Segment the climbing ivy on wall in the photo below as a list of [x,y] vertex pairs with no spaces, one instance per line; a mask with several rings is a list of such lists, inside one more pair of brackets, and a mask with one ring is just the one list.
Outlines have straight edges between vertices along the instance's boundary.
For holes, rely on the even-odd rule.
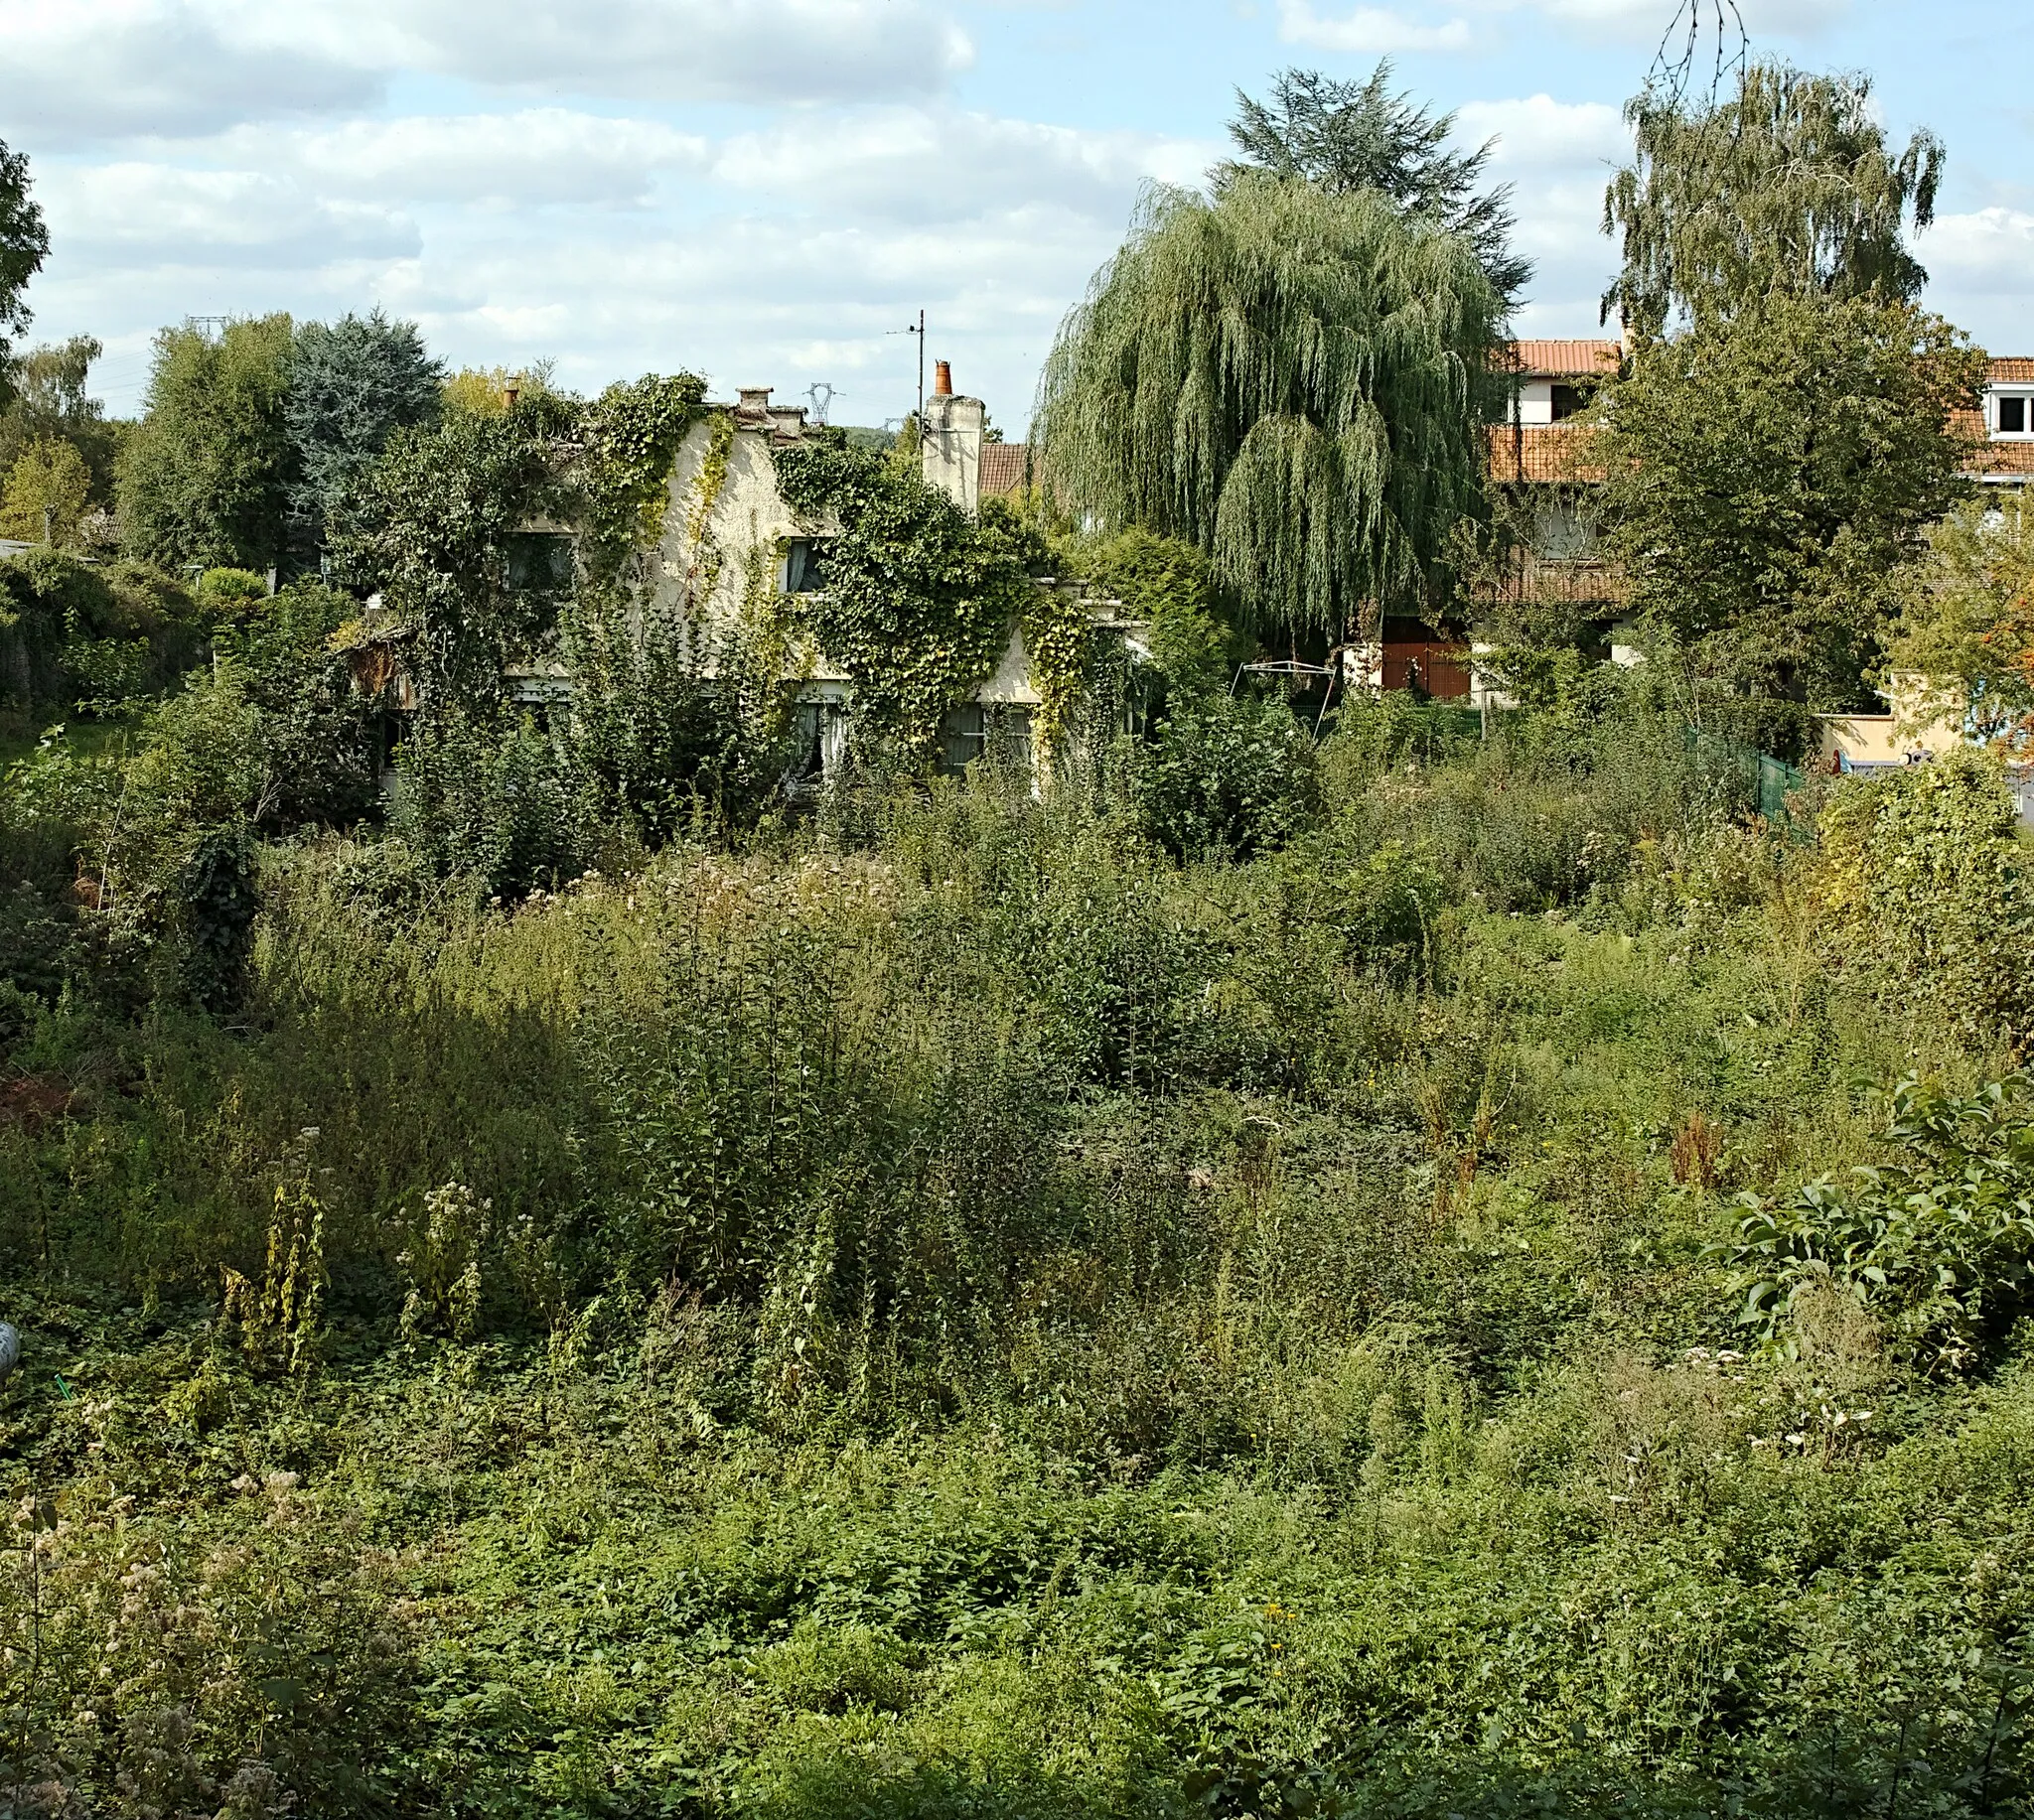
[[583,451],[579,467],[582,526],[581,555],[590,575],[599,582],[615,579],[633,552],[658,542],[670,476],[684,437],[703,412],[704,381],[695,374],[683,373],[671,376],[647,375],[630,384],[614,383],[584,410],[581,427]]
[[[1058,745],[1065,734],[1087,684],[1093,651],[1093,631],[1087,608],[1057,590],[1034,587],[1021,618],[1029,680],[1041,701],[1034,720],[1034,740],[1043,755]],[[999,508],[994,501],[985,511]]]
[[[1039,592],[1030,575],[1047,564],[1045,544],[1009,513],[993,507],[974,520],[916,473],[830,437],[814,437],[773,452],[780,490],[792,509],[808,520],[833,513],[842,527],[827,556],[824,592],[794,598],[793,608],[823,651],[846,670],[855,685],[855,737],[864,743],[887,744],[909,761],[925,764],[937,754],[940,718],[986,680],[1006,646],[1011,626],[1032,611]],[[1065,641],[1049,633],[1043,642],[1055,650]]]

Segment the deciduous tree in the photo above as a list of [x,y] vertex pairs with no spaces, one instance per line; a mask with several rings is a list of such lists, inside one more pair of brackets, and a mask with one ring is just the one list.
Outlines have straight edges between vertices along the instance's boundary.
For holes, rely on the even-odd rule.
[[1909,305],[1776,294],[1738,316],[1639,350],[1631,376],[1618,387],[1599,449],[1607,465],[1606,509],[1610,544],[1628,568],[1634,605],[1684,658],[1705,693],[1781,699],[1820,710],[1867,706],[1865,677],[1876,668],[1901,601],[1895,573],[1920,552],[1924,530],[1958,499],[1965,446],[1952,428],[1952,411],[1974,402],[1984,360],[1952,326]]
[[0,471],[7,470],[26,447],[39,440],[58,438],[73,445],[91,474],[91,497],[108,501],[112,493],[117,432],[105,419],[102,402],[87,395],[88,371],[103,350],[95,338],[77,335],[61,344],[40,347],[14,358],[9,369],[13,399],[0,414]]
[[4,493],[0,495],[0,536],[34,542],[47,541],[64,547],[73,544],[90,490],[90,474],[80,454],[70,442],[48,437],[31,444],[16,459],[7,475]]
[[1967,698],[1980,723],[1988,732],[2025,734],[2034,728],[2034,511],[2019,492],[2000,489],[1993,497],[1967,500],[1928,532],[1928,552],[1897,579],[1904,608],[1888,670],[1915,673]]
[[120,513],[126,538],[139,554],[166,565],[230,566],[261,570],[279,562],[284,551],[286,509],[298,469],[285,412],[293,332],[288,315],[230,322],[216,340],[195,324],[162,330],[157,339],[144,418],[122,451],[119,466]]
[[1602,302],[1642,336],[1661,335],[1676,317],[1704,324],[1753,306],[1771,293],[1902,301],[1917,297],[1928,276],[1905,244],[1904,231],[1931,223],[1944,161],[1943,145],[1924,129],[1896,152],[1873,112],[1871,82],[1863,75],[1814,75],[1780,65],[1752,64],[1743,70],[1736,95],[1709,106],[1647,90],[1628,103],[1625,116],[1636,138],[1634,161],[1616,173],[1606,192],[1603,231],[1623,236],[1623,268]]
[[6,362],[11,348],[5,332],[25,327],[31,316],[21,297],[29,281],[42,266],[50,245],[42,212],[32,198],[28,159],[0,141],[0,403],[4,403],[10,390]]
[[389,607],[414,625],[421,640],[417,679],[432,706],[458,701],[487,710],[501,700],[503,665],[528,651],[544,618],[545,601],[510,584],[510,541],[556,487],[552,440],[570,421],[568,406],[546,395],[496,417],[450,412],[436,429],[398,429],[379,459],[359,473],[333,503],[327,531],[337,580],[363,593],[380,591]]

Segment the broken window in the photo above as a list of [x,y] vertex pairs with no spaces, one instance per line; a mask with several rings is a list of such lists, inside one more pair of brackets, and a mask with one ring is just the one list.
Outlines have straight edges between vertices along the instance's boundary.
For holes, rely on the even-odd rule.
[[846,713],[844,704],[836,701],[802,701],[796,704],[790,736],[790,759],[781,780],[786,795],[796,802],[815,800],[829,775],[838,770],[844,758],[846,743]]
[[824,587],[824,562],[830,547],[831,539],[799,538],[789,540],[785,566],[784,591],[793,595],[820,592]]

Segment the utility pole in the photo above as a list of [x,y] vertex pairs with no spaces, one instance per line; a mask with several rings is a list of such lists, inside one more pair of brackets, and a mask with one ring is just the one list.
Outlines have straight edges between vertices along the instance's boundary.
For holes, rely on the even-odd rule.
[[924,434],[925,371],[926,312],[922,307],[915,328],[908,329],[906,333],[916,335],[918,342],[918,408],[917,421],[921,442]]

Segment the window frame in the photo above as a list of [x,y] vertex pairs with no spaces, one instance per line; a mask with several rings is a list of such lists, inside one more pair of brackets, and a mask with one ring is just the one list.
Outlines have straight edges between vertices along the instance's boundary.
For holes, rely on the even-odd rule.
[[[1991,387],[1987,389],[1986,405],[1987,433],[1991,440],[2014,441],[2034,441],[2034,384]],[[2017,401],[2023,404],[2023,427],[2017,431],[2000,428],[2000,406],[2009,401]]]

